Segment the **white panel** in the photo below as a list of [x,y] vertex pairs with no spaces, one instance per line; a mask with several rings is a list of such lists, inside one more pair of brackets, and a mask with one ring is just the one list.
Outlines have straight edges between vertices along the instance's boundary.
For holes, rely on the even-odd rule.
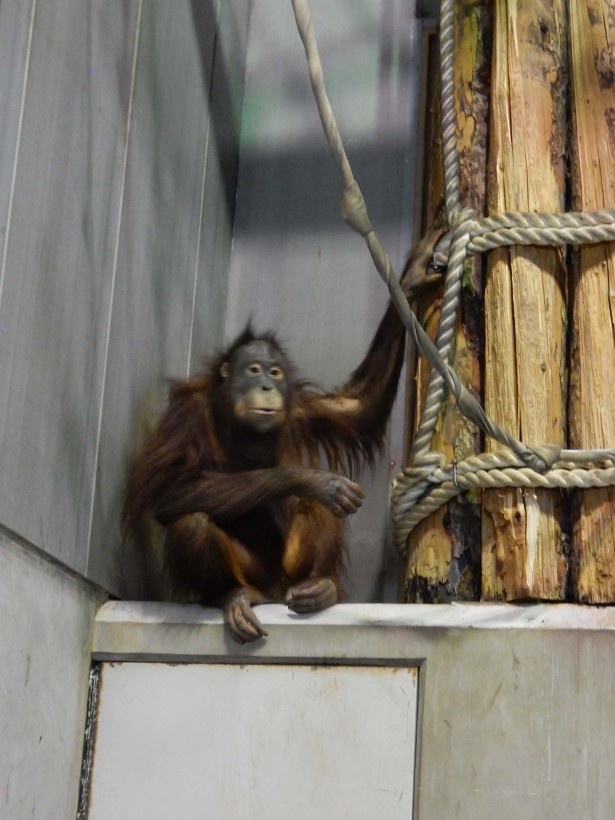
[[[137,2],[122,0],[101,4],[93,0],[37,2],[9,233],[0,316],[0,369],[4,386],[0,394],[0,520],[14,531],[78,569],[84,569],[93,484],[95,448],[119,202],[121,193],[126,119]],[[16,56],[14,71],[22,77],[22,67]]]
[[408,820],[412,815],[417,702],[417,671],[412,668],[204,665],[125,664],[103,665],[89,820],[167,820],[171,818],[221,820],[264,818],[271,820],[330,818]]

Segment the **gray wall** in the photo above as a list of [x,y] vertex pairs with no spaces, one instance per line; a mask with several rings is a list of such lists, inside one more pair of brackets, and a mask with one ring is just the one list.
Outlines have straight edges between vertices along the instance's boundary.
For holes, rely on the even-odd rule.
[[96,609],[106,596],[137,588],[120,550],[119,508],[127,460],[138,442],[139,428],[153,413],[166,375],[185,376],[198,358],[223,342],[235,191],[249,0],[0,0],[0,553],[0,817],[68,818],[75,815],[84,726],[91,623]]
[[[361,358],[388,298],[360,242],[338,219],[339,186],[310,97],[305,62],[288,3],[254,0],[246,101],[243,105],[250,0],[0,0],[0,524],[2,635],[0,757],[9,761],[0,784],[9,816],[71,816],[83,728],[89,628],[94,610],[106,594],[139,595],[138,571],[120,550],[119,514],[126,464],[158,408],[166,376],[185,376],[239,329],[251,309],[258,324],[277,328],[304,372],[328,385],[341,382]],[[368,0],[336,3],[314,0],[314,10],[330,89],[356,173],[366,192],[372,218],[398,266],[410,243],[414,91],[410,81],[418,58],[410,7],[404,0]],[[381,595],[389,470],[386,459],[373,481],[365,478],[370,500],[354,531],[351,597],[365,599]],[[231,264],[242,115],[241,164],[235,246]],[[43,768],[57,784],[52,796]]]
[[167,375],[184,376],[195,360],[222,342],[235,190],[248,0],[86,0],[4,0],[0,5],[0,225],[0,454],[0,523],[78,572],[116,593],[120,588],[118,512],[127,456],[135,448],[136,422],[150,411],[151,400]]
[[[166,377],[188,375],[204,356],[234,336],[251,312],[258,326],[276,328],[303,372],[330,387],[343,381],[364,354],[388,296],[361,241],[339,219],[340,178],[326,147],[309,87],[306,64],[289,3],[255,0],[252,16],[245,102],[243,98],[249,0],[55,0],[3,0],[0,8],[0,106],[0,369],[4,388],[0,394],[0,524],[114,594],[141,595],[137,569],[121,553],[118,519],[126,464],[160,404]],[[313,11],[329,88],[354,170],[365,192],[372,219],[398,268],[410,245],[420,30],[415,29],[412,5],[401,0],[313,1]],[[352,600],[382,598],[389,475],[389,450],[375,475],[363,477],[369,499],[353,527],[350,586]],[[232,261],[231,246],[236,190],[238,207]],[[243,110],[239,185],[237,189],[238,142]],[[396,442],[393,458],[399,463],[402,443]]]
[[93,617],[104,596],[76,576],[70,575],[26,546],[15,542],[0,530],[0,761],[0,817],[12,820],[25,818],[60,819],[75,818],[82,755]]
[[[256,0],[253,7],[247,58],[246,94],[241,139],[236,221],[230,277],[227,336],[235,336],[251,315],[257,328],[276,329],[302,373],[329,388],[342,383],[363,357],[389,297],[362,240],[345,226],[339,215],[342,181],[324,138],[310,87],[306,60],[289,1]],[[328,91],[354,173],[364,192],[372,222],[398,271],[411,245],[421,28],[414,18],[414,4],[401,0],[311,0],[310,4]],[[388,447],[375,475],[365,474],[361,481],[368,495],[363,508],[352,521],[349,585],[350,600],[395,600],[394,570],[392,588],[385,594],[385,556],[393,553],[386,543],[389,478],[399,471],[402,446],[399,430],[392,448]]]

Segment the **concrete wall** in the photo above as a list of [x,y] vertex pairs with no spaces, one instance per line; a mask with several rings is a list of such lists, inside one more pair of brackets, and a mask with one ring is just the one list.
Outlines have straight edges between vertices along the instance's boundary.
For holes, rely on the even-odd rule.
[[[302,373],[330,388],[343,383],[364,355],[389,297],[362,240],[343,223],[338,212],[343,181],[326,144],[310,86],[306,60],[289,1],[256,0],[253,7],[247,58],[246,95],[241,139],[237,210],[229,288],[227,335],[233,338],[251,316],[256,327],[276,329]],[[414,4],[399,0],[313,0],[310,4],[329,95],[354,173],[363,190],[372,221],[398,272],[412,242],[412,231],[421,29],[414,17]],[[384,595],[385,551],[389,478],[399,470],[403,444],[399,432],[392,447],[388,447],[374,475],[366,474],[361,481],[368,495],[364,507],[352,521],[349,591],[351,600],[382,600]],[[395,601],[395,582],[387,597]]]
[[74,818],[76,813],[83,743],[92,628],[95,612],[105,598],[103,593],[77,577],[68,573],[0,530],[0,761],[0,816],[9,820],[28,818]]
[[[415,817],[419,820],[612,820],[615,804],[615,711],[612,706],[615,689],[615,610],[565,605],[454,604],[450,605],[341,605],[313,616],[299,617],[278,605],[257,608],[269,638],[244,646],[235,645],[223,630],[220,613],[203,608],[119,603],[105,605],[97,620],[93,650],[99,661],[222,664],[313,664],[326,659],[327,664],[356,664],[377,667],[419,667],[419,711]],[[245,735],[255,761],[273,744],[278,754],[293,743],[295,736],[291,724],[274,737]],[[315,773],[323,763],[335,765],[336,747],[312,749],[308,744],[300,765]],[[401,787],[398,759],[371,786],[376,789]],[[290,814],[298,820],[312,820],[309,802],[296,802]],[[369,704],[373,714],[391,707],[385,688]],[[369,753],[386,760],[389,741],[385,735]],[[395,815],[385,812],[366,814],[350,814],[361,820]],[[292,679],[283,693],[286,709],[293,699]],[[408,704],[397,704],[398,720],[404,726]],[[411,818],[411,795],[397,791]],[[141,727],[145,737],[153,731],[150,724]],[[394,737],[389,746],[393,755],[398,751]],[[257,695],[252,702],[256,711],[262,706]],[[244,697],[250,702],[254,693],[247,687]],[[252,767],[242,769],[248,784]],[[210,768],[203,776],[216,777]],[[307,719],[298,709],[298,721]],[[344,817],[343,810],[330,815]]]

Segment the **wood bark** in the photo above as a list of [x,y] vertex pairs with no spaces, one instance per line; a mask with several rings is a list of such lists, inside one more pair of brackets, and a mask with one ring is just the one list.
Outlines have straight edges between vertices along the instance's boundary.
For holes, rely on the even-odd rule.
[[[577,210],[615,208],[615,2],[611,0],[570,0],[571,71],[573,94],[572,182],[573,206]],[[611,448],[615,446],[615,244],[586,246],[578,252],[573,287],[573,318],[570,402],[570,445],[576,448]],[[615,602],[615,488],[587,490],[577,493],[573,511],[572,568],[572,591],[576,600],[593,603]]]
[[[566,18],[563,0],[502,0],[495,4],[488,198],[490,211],[564,211],[564,179],[566,64]],[[485,291],[485,404],[488,415],[527,444],[564,443],[566,322],[565,275],[561,250],[519,246],[490,253]],[[483,492],[482,594],[485,600],[560,599],[565,596],[566,574],[565,538],[562,532],[562,499],[559,491],[507,489]],[[486,450],[500,449],[500,445],[488,440]]]
[[[451,600],[477,600],[480,594],[480,497],[475,493],[450,502],[419,525],[410,536],[405,598],[407,602],[441,602]],[[456,4],[455,27],[455,89],[462,198],[464,203],[480,214],[484,212],[488,99],[491,28],[491,3],[462,0]],[[458,325],[452,347],[452,365],[463,381],[476,395],[480,395],[480,370],[482,327],[482,294],[481,257],[467,259],[464,272]],[[448,459],[461,459],[482,449],[480,432],[459,414],[454,401],[447,399],[437,424],[432,447],[443,452]],[[441,142],[438,137],[433,148],[427,147],[430,163],[428,200],[425,205],[427,227],[443,197]],[[419,314],[427,331],[434,337],[439,319],[439,298],[432,293],[425,296],[419,306]],[[415,376],[416,411],[415,424],[424,402],[430,369],[425,360],[419,359]],[[435,133],[439,132],[439,109],[434,112]]]

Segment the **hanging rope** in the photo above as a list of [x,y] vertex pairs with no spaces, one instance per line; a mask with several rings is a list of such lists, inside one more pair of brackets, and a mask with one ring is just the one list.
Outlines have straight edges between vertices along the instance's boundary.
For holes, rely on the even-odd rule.
[[[489,419],[479,403],[460,381],[448,360],[455,329],[464,260],[470,254],[510,245],[543,245],[588,244],[615,240],[615,211],[554,214],[506,213],[480,218],[462,207],[461,201],[454,91],[454,0],[442,0],[440,19],[441,103],[445,201],[449,233],[436,247],[435,261],[446,266],[440,322],[435,345],[424,331],[406,299],[390,261],[371,226],[365,201],[352,173],[327,95],[307,0],[292,0],[297,25],[306,53],[312,87],[323,128],[345,182],[341,210],[345,222],[365,239],[373,260],[416,347],[432,366],[426,400],[413,445],[410,465],[393,481],[392,498],[395,547],[404,552],[408,535],[417,524],[457,494],[478,487],[599,487],[615,485],[615,450],[564,450],[557,445],[527,446]],[[461,413],[480,427],[485,433],[509,449],[510,453],[484,454],[447,466],[444,454],[430,451],[437,418],[447,390],[453,395]]]

